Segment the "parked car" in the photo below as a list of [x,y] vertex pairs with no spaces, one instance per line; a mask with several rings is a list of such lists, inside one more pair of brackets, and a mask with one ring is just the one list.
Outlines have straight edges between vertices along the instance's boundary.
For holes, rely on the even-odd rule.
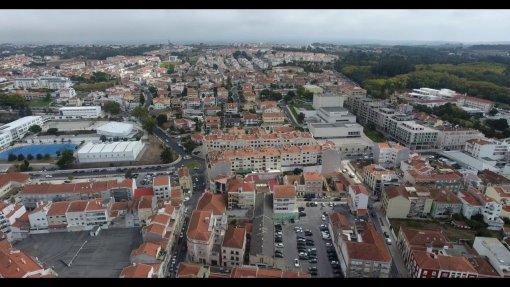
[[279,248],[283,248],[284,246],[284,244],[282,243],[275,243],[275,247]]
[[294,265],[295,267],[299,267],[300,266],[299,261],[297,258],[295,259],[294,260]]
[[304,212],[299,212],[299,216],[301,217],[305,217],[306,215],[306,213]]
[[326,221],[326,218],[323,214],[321,217],[322,221]]
[[313,259],[309,259],[309,263],[317,263],[317,258],[311,258]]

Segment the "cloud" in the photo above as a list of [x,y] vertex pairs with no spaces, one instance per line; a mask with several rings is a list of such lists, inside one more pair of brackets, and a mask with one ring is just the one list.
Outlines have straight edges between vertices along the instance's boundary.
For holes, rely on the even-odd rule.
[[309,43],[317,41],[340,43],[346,40],[401,41],[438,41],[471,42],[506,41],[510,38],[510,11],[505,10],[319,10],[2,10],[0,17],[0,43],[123,43],[164,43],[168,41],[177,43],[202,42],[276,42]]

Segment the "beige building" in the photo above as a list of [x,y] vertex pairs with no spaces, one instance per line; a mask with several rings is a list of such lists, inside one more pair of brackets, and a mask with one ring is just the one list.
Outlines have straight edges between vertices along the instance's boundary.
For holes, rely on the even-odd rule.
[[186,191],[192,192],[193,185],[191,175],[190,177],[189,169],[185,167],[183,167],[178,169],[179,182],[180,188]]
[[207,211],[195,210],[192,214],[187,232],[187,256],[189,261],[207,264],[218,265],[219,262],[213,262],[216,264],[211,263],[210,255],[213,247],[214,239],[213,231],[214,227],[213,211]]
[[264,112],[262,115],[262,117],[263,123],[268,124],[283,124],[285,121],[285,114],[282,112]]
[[244,257],[246,244],[246,228],[241,228],[231,227],[227,229],[227,230],[223,239],[222,248],[222,255],[221,266],[227,267],[242,266],[244,261]]
[[253,207],[255,204],[255,184],[250,182],[245,182],[241,179],[232,179],[227,182],[228,188],[227,187],[228,204],[228,210],[235,209],[247,209]]
[[296,198],[296,190],[295,186],[291,185],[276,185],[272,188],[274,189],[273,196],[273,215],[275,219],[285,219],[296,218],[298,213]]
[[432,187],[423,187],[419,186],[415,187],[411,186],[399,185],[401,186],[394,186],[388,187],[383,191],[382,198],[382,204],[383,210],[388,218],[395,218],[422,217],[428,215],[431,211],[433,200],[431,197],[429,190]]

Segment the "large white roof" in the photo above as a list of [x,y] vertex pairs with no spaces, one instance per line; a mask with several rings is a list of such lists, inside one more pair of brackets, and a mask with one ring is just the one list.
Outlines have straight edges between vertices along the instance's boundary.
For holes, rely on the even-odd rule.
[[99,132],[109,133],[124,134],[128,134],[132,131],[133,125],[128,123],[114,122],[109,122],[97,128],[98,133]]
[[91,142],[88,143],[78,150],[78,154],[95,153],[101,153],[124,152],[131,151],[141,142],[133,141],[128,142],[123,142],[99,143],[95,144]]

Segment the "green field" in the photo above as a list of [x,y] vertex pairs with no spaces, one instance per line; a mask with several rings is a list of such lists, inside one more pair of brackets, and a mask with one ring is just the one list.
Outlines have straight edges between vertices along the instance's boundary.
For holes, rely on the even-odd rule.
[[43,108],[48,107],[51,102],[52,101],[40,100],[34,100],[36,101],[32,101],[28,102],[30,108]]
[[189,162],[191,163],[187,163],[185,166],[189,169],[200,168],[201,166],[201,164],[197,162]]
[[102,91],[116,85],[116,80],[112,80],[112,81],[96,83],[81,83],[74,86],[75,91],[89,91],[87,92],[94,91]]
[[364,131],[365,135],[373,141],[376,142],[385,142],[386,140],[384,136],[384,135],[377,131],[366,127],[364,127]]
[[160,67],[163,68],[167,69],[171,66],[173,66],[175,68],[179,63],[180,62],[165,61],[160,63]]

